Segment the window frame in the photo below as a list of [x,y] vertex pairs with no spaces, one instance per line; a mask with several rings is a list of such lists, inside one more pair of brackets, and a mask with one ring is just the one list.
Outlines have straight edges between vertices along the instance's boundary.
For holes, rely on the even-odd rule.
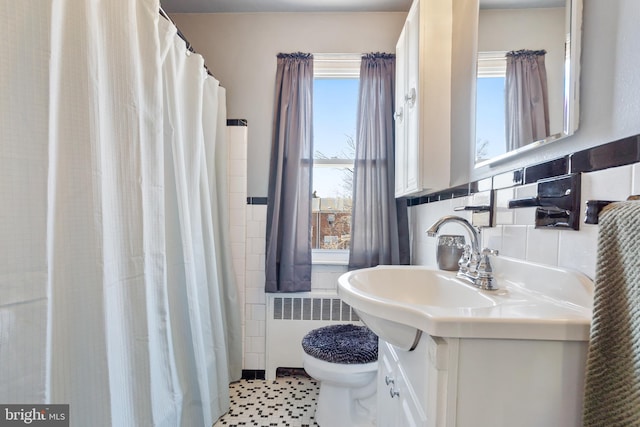
[[[360,79],[360,66],[362,54],[351,54],[347,53],[333,54],[322,53],[320,54],[314,54],[314,81],[317,79]],[[312,249],[312,264],[327,265],[348,265],[349,249],[319,249]],[[313,168],[326,168],[343,169],[354,168],[355,164],[355,158],[351,159],[338,159],[334,158],[324,159],[319,159],[313,158]]]
[[477,74],[477,78],[498,77],[506,77],[506,57],[507,51],[483,51],[478,53]]

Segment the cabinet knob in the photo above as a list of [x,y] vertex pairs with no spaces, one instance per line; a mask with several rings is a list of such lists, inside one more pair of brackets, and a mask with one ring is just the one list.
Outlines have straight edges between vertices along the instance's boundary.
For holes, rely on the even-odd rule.
[[390,395],[392,399],[395,397],[399,397],[399,395],[400,395],[398,391],[397,391],[392,388],[390,388]]
[[410,108],[414,106],[416,101],[417,94],[415,88],[411,88],[409,92],[405,97],[405,101],[408,105]]
[[394,114],[394,119],[397,121],[401,122],[403,118],[403,111],[401,106]]

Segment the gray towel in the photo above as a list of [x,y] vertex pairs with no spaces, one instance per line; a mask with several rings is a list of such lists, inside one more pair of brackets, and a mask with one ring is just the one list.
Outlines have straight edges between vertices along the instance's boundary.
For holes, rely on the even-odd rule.
[[598,250],[593,313],[587,362],[583,418],[583,427],[640,426],[640,201],[627,201],[608,205],[601,213],[599,219]]

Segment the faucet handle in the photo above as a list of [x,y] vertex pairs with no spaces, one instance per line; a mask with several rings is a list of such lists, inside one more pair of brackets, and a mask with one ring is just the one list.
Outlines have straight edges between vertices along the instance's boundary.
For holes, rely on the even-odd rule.
[[497,256],[499,253],[499,251],[493,249],[485,248],[481,250],[480,258],[478,264],[477,270],[479,274],[484,275],[489,275],[493,272],[489,257],[491,255]]
[[486,248],[484,248],[481,253],[480,260],[478,264],[477,271],[478,275],[476,285],[482,289],[487,290],[493,290],[497,289],[493,275],[493,270],[490,262],[489,255],[497,256],[499,252],[497,250]]
[[499,252],[495,249],[484,248],[480,255],[480,259],[478,262],[478,273],[490,273],[494,270],[491,267],[491,261],[489,261],[489,255],[497,256]]
[[458,262],[459,269],[460,270],[458,271],[463,273],[468,271],[468,265],[470,260],[472,256],[471,250],[471,246],[467,244],[467,245],[464,246],[462,255]]
[[481,252],[482,256],[486,256],[491,255],[497,256],[499,255],[499,251],[495,249],[483,248]]

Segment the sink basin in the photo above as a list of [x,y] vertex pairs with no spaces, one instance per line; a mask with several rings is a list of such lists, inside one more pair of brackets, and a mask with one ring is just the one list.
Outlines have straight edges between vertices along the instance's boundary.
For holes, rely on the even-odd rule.
[[349,278],[349,283],[363,295],[374,295],[381,300],[392,301],[403,304],[412,304],[454,308],[488,307],[497,304],[494,300],[477,289],[456,279],[454,275],[433,269],[415,267],[411,268],[395,268],[388,266],[354,271]]
[[433,336],[467,338],[490,338],[588,341],[593,295],[593,282],[579,272],[497,256],[492,261],[499,289],[495,291],[484,291],[456,278],[455,273],[424,266],[381,266],[352,271],[342,275],[338,282],[338,292],[341,298],[355,309],[365,324],[383,339],[403,349],[410,350],[416,345],[423,331]]

